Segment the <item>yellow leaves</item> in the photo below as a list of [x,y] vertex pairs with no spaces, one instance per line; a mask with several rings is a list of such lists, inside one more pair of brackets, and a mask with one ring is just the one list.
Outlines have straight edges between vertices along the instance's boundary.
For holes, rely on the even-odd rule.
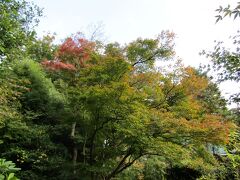
[[[152,135],[148,142],[159,147],[163,146],[166,148],[170,142],[174,145],[175,143],[184,145],[193,144],[197,145],[206,143],[219,144],[223,144],[228,142],[228,137],[229,131],[232,127],[232,123],[224,122],[222,117],[218,115],[206,114],[205,108],[199,98],[203,92],[209,85],[209,81],[205,76],[201,75],[194,69],[188,66],[187,68],[183,69],[183,73],[179,75],[179,81],[175,82],[172,77],[163,76],[161,73],[152,71],[144,73],[134,73],[129,75],[129,79],[125,81],[131,93],[125,95],[127,96],[135,92],[136,96],[138,96],[140,101],[144,98],[144,101],[146,112],[142,111],[141,107],[133,103],[135,107],[134,112],[130,115],[124,132],[131,136],[139,135],[139,133],[147,131],[147,133]],[[147,115],[143,115],[144,112]],[[152,137],[152,143],[150,141]]]
[[196,70],[195,69],[191,67],[187,67],[186,69],[185,67],[185,77],[183,78],[181,83],[182,85],[185,89],[187,94],[195,97],[201,93],[201,92],[207,88],[208,84],[208,79],[206,77],[198,75]]
[[134,161],[133,167],[137,168],[138,169],[143,169],[144,167],[144,163],[140,162],[141,161],[136,161],[135,163]]

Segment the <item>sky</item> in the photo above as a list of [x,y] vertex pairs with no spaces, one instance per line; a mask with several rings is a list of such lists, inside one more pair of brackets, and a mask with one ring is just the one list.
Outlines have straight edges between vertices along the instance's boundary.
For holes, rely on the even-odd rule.
[[[229,36],[235,34],[240,27],[240,18],[234,21],[232,18],[228,18],[216,24],[215,11],[221,4],[224,7],[229,4],[234,7],[239,0],[33,0],[39,7],[43,8],[43,12],[44,16],[42,17],[39,25],[36,29],[39,35],[42,36],[48,32],[57,34],[57,39],[62,40],[68,36],[77,32],[90,32],[93,25],[101,24],[104,35],[104,40],[108,42],[117,42],[124,44],[132,41],[139,37],[146,38],[154,38],[164,30],[168,30],[173,31],[176,35],[175,44],[176,42],[176,54],[183,60],[184,64],[198,67],[200,63],[205,63],[209,60],[199,54],[203,49],[208,50],[212,50],[214,45],[214,40],[227,40]],[[226,93],[230,91],[239,90],[236,84],[227,83],[219,87]]]

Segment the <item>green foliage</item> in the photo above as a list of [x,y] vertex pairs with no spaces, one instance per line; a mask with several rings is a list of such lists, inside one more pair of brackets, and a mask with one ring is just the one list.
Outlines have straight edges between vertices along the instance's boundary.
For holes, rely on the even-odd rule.
[[[190,67],[185,68],[181,66],[170,73],[159,71],[154,68],[155,62],[161,60],[168,60],[174,58],[174,34],[170,32],[163,32],[157,39],[138,39],[122,47],[118,43],[105,45],[97,49],[95,44],[77,35],[67,39],[59,46],[52,45],[53,37],[47,36],[39,40],[34,39],[34,33],[29,26],[34,20],[39,9],[24,1],[9,1],[2,2],[2,29],[4,35],[0,42],[0,52],[1,59],[8,59],[12,62],[5,61],[0,64],[0,152],[1,156],[14,162],[22,169],[18,176],[23,179],[79,179],[79,177],[86,179],[156,179],[165,179],[171,168],[196,171],[200,174],[208,174],[218,165],[215,159],[205,148],[205,144],[222,145],[227,142],[228,131],[233,127],[222,114],[226,109],[216,86],[210,83],[209,79]],[[31,57],[30,61],[23,57]],[[10,179],[14,174],[9,174]]]
[[237,179],[240,178],[240,142],[240,135],[239,135],[240,133],[238,129],[236,132],[232,132],[230,135],[230,142],[227,147],[226,149],[227,153],[227,157],[230,159],[231,169],[234,173],[234,177]]
[[[220,167],[208,175],[204,175],[201,179],[239,179],[239,161],[238,163],[239,155],[238,151],[239,133],[239,109],[238,107],[230,111],[226,110],[225,106],[225,102],[219,98],[219,93],[217,93],[216,88],[211,85],[209,91],[205,92],[208,94],[211,93],[211,99],[206,101],[212,105],[208,108],[214,113],[218,113],[222,114],[225,118],[230,119],[237,124],[235,129],[230,133],[229,137],[228,144],[225,149],[227,153],[227,157],[218,157]],[[217,42],[214,48],[214,50],[209,52],[203,51],[203,54],[210,58],[212,64],[208,65],[208,70],[214,70],[217,74],[217,79],[219,83],[226,81],[235,81],[237,84],[239,81],[239,70],[240,66],[239,55],[239,34],[229,37],[232,42],[233,46],[230,48],[225,47],[224,42]],[[228,16],[230,17],[234,16],[234,20],[235,19],[240,16],[240,12],[239,9],[240,8],[239,1],[235,8],[231,8],[230,5],[224,8],[221,6],[216,10],[218,13],[216,21],[217,22]],[[240,101],[239,100],[239,92],[235,93],[237,94],[232,94],[230,98],[229,97],[229,102],[234,103],[238,106]]]
[[211,83],[210,83],[207,88],[203,93],[201,97],[206,105],[206,110],[212,113],[221,113],[223,114],[228,111],[227,110],[226,106],[227,104],[225,99],[221,96],[221,92],[219,90],[217,86],[217,84]]
[[[223,144],[226,139],[226,129],[230,128],[228,124],[219,122],[222,117],[207,111],[207,107],[200,104],[204,102],[210,106],[209,102],[203,98],[199,98],[204,93],[208,86],[208,79],[200,75],[192,68],[178,69],[182,72],[176,78],[170,74],[163,74],[153,69],[154,60],[169,58],[170,54],[158,53],[152,55],[150,51],[158,51],[158,40],[138,40],[123,48],[116,45],[108,45],[104,54],[89,54],[88,64],[66,74],[65,70],[54,69],[48,70],[50,76],[57,74],[54,78],[54,84],[64,95],[66,99],[65,110],[65,116],[58,127],[69,133],[63,138],[57,140],[66,147],[73,162],[72,166],[66,174],[71,174],[74,178],[78,176],[95,179],[111,179],[115,177],[125,178],[130,177],[150,176],[163,177],[164,168],[160,174],[148,172],[133,167],[139,165],[143,167],[147,165],[152,166],[150,162],[152,156],[162,157],[162,163],[167,161],[179,166],[188,166],[203,173],[207,169],[211,169],[216,163],[213,157],[208,156],[208,152],[192,147],[202,145],[206,143]],[[136,71],[134,63],[138,61],[140,57],[146,59],[149,55],[154,56],[148,61],[142,61]],[[122,52],[124,48],[128,52],[125,56]],[[126,171],[130,167],[134,173]],[[148,161],[141,161],[146,156]],[[213,95],[208,93],[205,97]],[[173,78],[179,80],[174,82]],[[59,136],[63,137],[59,131]]]
[[53,42],[55,37],[53,35],[47,34],[49,35],[44,36],[40,39],[34,39],[30,42],[29,43],[27,47],[26,52],[28,56],[31,60],[34,60],[40,62],[44,60],[49,59],[53,60],[54,58],[57,47],[57,45],[54,45]]
[[216,10],[218,13],[219,14],[215,16],[216,18],[216,23],[221,20],[227,16],[231,17],[232,16],[233,16],[235,20],[238,17],[240,17],[240,2],[236,3],[239,4],[236,7],[232,8],[231,7],[229,4],[226,8],[225,6],[225,8],[221,6],[217,9]]
[[22,93],[26,92],[27,88],[23,85],[27,82],[23,79],[17,79],[17,77],[13,74],[11,65],[2,63],[1,65],[0,78],[1,83],[0,88],[1,101],[0,102],[0,131],[1,135],[0,142],[0,146],[4,146],[5,141],[15,139],[16,141],[19,136],[19,133],[24,132],[26,127],[25,124],[21,122],[22,116],[22,114],[18,111],[21,107],[20,103],[18,99]]
[[38,18],[41,14],[41,10],[36,6],[24,0],[0,0],[0,35],[1,33],[0,42],[0,59],[1,61],[5,59],[11,60],[14,58],[20,58],[29,42],[34,38],[34,32],[31,28],[38,23]]
[[144,172],[143,170],[144,175],[144,179],[149,180],[164,180],[166,177],[167,172],[166,171],[167,167],[169,167],[169,166],[165,160],[161,158],[152,156],[154,157],[152,157],[148,158],[144,166]]
[[4,159],[0,159],[0,179],[3,180],[18,180],[18,178],[16,178],[14,173],[13,172],[21,170],[19,169],[21,168],[16,168],[14,163],[11,161],[7,161]]
[[[0,72],[2,82],[1,86],[2,88],[0,92],[2,96],[0,120],[1,124],[0,129],[1,137],[0,152],[3,157],[13,160],[23,171],[18,174],[23,179],[44,179],[44,172],[49,171],[54,177],[61,172],[57,170],[59,167],[59,162],[63,162],[63,158],[59,158],[59,153],[64,153],[65,149],[60,146],[55,144],[51,141],[52,129],[49,124],[53,124],[61,114],[62,105],[62,96],[54,88],[50,80],[46,78],[39,64],[32,61],[26,60],[27,61],[15,62],[10,64],[2,63],[1,66],[2,71]],[[39,105],[37,109],[30,107],[30,103],[34,102]],[[29,90],[34,87],[34,93],[29,95],[30,91]],[[40,106],[44,107],[46,104],[51,108],[40,108]],[[43,102],[40,96],[42,95],[37,93],[43,92],[42,93]]]
[[147,71],[150,69],[152,69],[156,60],[166,60],[170,58],[174,55],[174,49],[173,51],[174,43],[173,45],[174,34],[170,32],[166,31],[168,32],[162,32],[157,39],[142,39],[140,38],[133,42],[129,44],[126,48],[126,54],[127,59],[131,64],[131,65],[137,69],[137,71]]
[[[218,83],[219,82],[229,81],[233,81],[237,83],[240,81],[240,67],[239,46],[239,38],[240,38],[239,34],[235,35],[235,36],[231,37],[231,39],[233,46],[234,47],[230,48],[225,47],[223,42],[218,42],[214,48],[214,50],[209,52],[204,51],[203,54],[204,54],[209,58],[210,58],[212,64],[210,64],[208,68],[214,70],[217,74]],[[240,93],[238,92],[234,94],[231,94],[229,101],[237,104],[240,102],[240,98],[239,97]],[[237,108],[235,112],[239,111]]]
[[37,63],[31,60],[23,60],[25,61],[17,62],[14,68],[15,73],[20,77],[28,79],[30,83],[29,84],[27,88],[30,90],[22,96],[24,108],[27,110],[32,110],[36,112],[39,111],[39,113],[45,113],[50,111],[52,107],[61,106],[62,102],[64,101],[63,97],[55,88],[51,81],[47,78],[40,65]]

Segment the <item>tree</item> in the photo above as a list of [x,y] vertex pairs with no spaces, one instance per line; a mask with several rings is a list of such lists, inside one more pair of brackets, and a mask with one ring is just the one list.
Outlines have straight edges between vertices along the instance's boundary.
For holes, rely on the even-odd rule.
[[[212,64],[208,65],[209,69],[213,69],[217,74],[217,79],[219,83],[226,81],[232,81],[238,83],[240,79],[240,67],[239,46],[239,34],[230,37],[233,47],[225,47],[224,42],[217,42],[213,50],[209,52],[203,51],[203,53],[210,59]],[[239,99],[240,92],[235,93],[231,95],[229,99],[230,102],[235,104],[237,107],[231,110],[230,118],[234,120],[237,126],[236,131],[231,132],[229,138],[229,143],[226,147],[227,159],[222,159],[225,163],[226,168],[231,169],[228,172],[228,176],[234,175],[231,177],[234,178],[239,179],[239,147],[238,149],[239,143],[238,144],[239,134],[239,109],[240,97]],[[231,8],[230,5],[224,8],[221,6],[216,10],[219,14],[216,17],[216,22],[218,22],[227,16],[231,17],[233,15],[235,19],[240,16],[240,5],[238,1],[238,5],[234,8]]]
[[56,51],[58,47],[58,46],[54,44],[55,35],[48,34],[39,39],[34,38],[29,42],[27,47],[26,48],[26,53],[29,58],[29,59],[40,62],[47,59],[54,59]]
[[[221,82],[229,80],[239,82],[240,78],[240,68],[239,47],[238,47],[240,42],[239,39],[239,34],[230,37],[234,48],[227,48],[223,46],[223,42],[218,42],[214,48],[214,51],[210,52],[207,52],[203,51],[203,54],[206,54],[207,57],[210,57],[213,64],[213,69],[218,72],[220,72],[216,75],[218,75],[219,82]],[[238,5],[233,9],[232,10],[228,4],[228,7],[224,8],[221,6],[216,11],[220,12],[218,13],[223,13],[224,17],[228,15],[230,16],[234,15],[234,19],[236,19],[239,15],[240,17],[240,10],[239,12],[240,6],[240,2],[238,2]],[[239,93],[232,95],[232,99],[234,103],[239,103],[240,98],[239,97]],[[223,18],[220,14],[217,16],[217,22]]]
[[6,63],[2,63],[0,67],[4,69],[0,72],[2,82],[0,88],[1,97],[3,100],[0,105],[1,109],[0,114],[0,129],[1,137],[0,150],[1,156],[16,163],[18,167],[21,167],[22,171],[17,173],[19,178],[26,179],[46,179],[47,176],[58,177],[61,173],[60,169],[64,169],[59,165],[65,161],[63,153],[64,154],[65,149],[55,143],[53,136],[54,135],[54,125],[59,123],[58,119],[62,114],[64,100],[59,92],[57,92],[50,80],[43,71],[40,64],[29,60],[17,62],[14,61],[3,68]]
[[174,53],[174,45],[173,41],[175,36],[173,32],[165,31],[167,32],[163,32],[155,39],[142,39],[140,38],[135,41],[131,42],[126,48],[126,57],[133,67],[137,69],[137,71],[148,71],[148,70],[153,68],[154,67],[154,63],[158,60],[167,60],[173,57]]
[[[239,35],[238,35],[231,37],[232,43],[234,48],[229,48],[225,47],[223,42],[218,42],[214,48],[214,50],[209,52],[203,51],[203,52],[207,57],[211,59],[211,64],[209,65],[209,69],[213,69],[217,74],[217,79],[219,83],[226,81],[232,81],[238,83],[240,79],[240,66],[239,47]],[[236,103],[238,107],[240,101],[239,94],[239,92],[236,93],[231,95],[230,100],[230,102]]]
[[[199,99],[208,86],[208,79],[197,75],[195,69],[189,68],[179,69],[180,74],[164,74],[155,70],[153,65],[156,60],[163,60],[171,57],[174,53],[171,43],[172,34],[163,33],[162,39],[139,39],[122,48],[115,44],[106,45],[105,53],[94,50],[92,43],[85,40],[69,38],[61,45],[57,54],[57,60],[47,61],[42,63],[54,81],[55,86],[64,94],[67,103],[65,107],[66,114],[61,125],[69,135],[60,141],[67,149],[73,163],[71,177],[76,179],[80,176],[86,179],[111,179],[119,176],[128,168],[139,162],[142,157],[160,156],[166,161],[182,163],[182,154],[190,159],[197,156],[196,162],[205,161],[196,147],[207,143],[218,144],[223,144],[227,142],[228,129],[232,126],[219,114],[208,112]],[[191,164],[185,160],[185,164]]]
[[1,61],[5,59],[11,60],[15,57],[22,57],[19,55],[24,54],[25,49],[30,41],[34,38],[35,33],[32,29],[38,22],[38,17],[41,16],[41,10],[35,5],[25,1],[26,0],[0,0],[0,35],[1,33],[0,42],[0,59]]

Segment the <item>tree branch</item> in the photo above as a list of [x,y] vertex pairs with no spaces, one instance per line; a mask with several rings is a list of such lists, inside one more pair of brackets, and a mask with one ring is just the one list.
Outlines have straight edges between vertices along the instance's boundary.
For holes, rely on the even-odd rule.
[[144,61],[143,58],[139,58],[141,59],[132,64],[132,68],[133,67],[138,64],[144,63],[153,59],[159,52],[160,51],[157,51],[152,54],[154,55],[152,55],[146,59]]
[[127,153],[122,159],[117,166],[106,178],[106,180],[109,180],[116,175],[121,167],[124,163],[126,159],[130,156],[132,152],[131,148],[129,148],[129,151],[128,149]]
[[174,83],[173,85],[167,92],[164,98],[161,102],[154,106],[153,107],[153,108],[157,108],[158,107],[163,103],[166,101],[168,96],[175,87]]

